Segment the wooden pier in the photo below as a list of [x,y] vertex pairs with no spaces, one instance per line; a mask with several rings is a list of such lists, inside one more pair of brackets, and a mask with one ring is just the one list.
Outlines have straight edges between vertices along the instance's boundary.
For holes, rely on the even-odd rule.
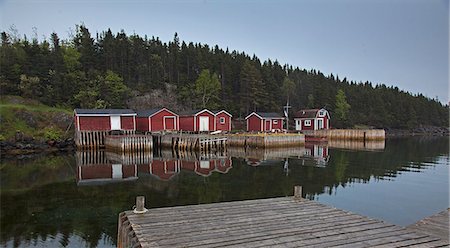
[[106,135],[104,141],[106,150],[117,152],[132,152],[141,151],[148,152],[152,151],[153,143],[152,136],[146,135]]
[[426,218],[421,220],[414,224],[407,227],[409,230],[413,230],[418,232],[427,234],[433,236],[439,237],[440,238],[448,243],[449,241],[449,235],[450,221],[449,216],[450,208],[437,214]]
[[156,147],[164,149],[171,149],[178,152],[201,152],[205,153],[212,152],[224,151],[226,149],[227,141],[227,137],[218,135],[202,134],[190,134],[181,133],[177,134],[173,134],[155,135],[153,139]]
[[230,147],[234,146],[239,147],[262,148],[288,147],[291,146],[302,146],[305,142],[305,136],[302,134],[275,134],[265,133],[255,134],[245,133],[243,134],[232,134],[228,135],[228,144]]
[[[75,131],[74,140],[77,147],[81,149],[93,149],[104,148],[105,146],[105,137],[109,135],[112,131]],[[135,131],[129,130],[124,130],[122,131],[124,135],[130,135],[135,133]]]
[[119,216],[118,239],[118,248],[131,247],[266,247],[270,246],[285,247],[401,247],[405,246],[418,247],[448,247],[448,242],[432,236],[341,210],[317,202],[301,199],[301,189],[296,185],[294,197],[287,197],[196,205],[150,209],[144,209],[143,197],[138,197],[135,210],[122,212]]
[[381,140],[385,140],[385,129],[326,129],[328,130],[322,129],[324,130],[309,130],[301,131],[306,135],[312,137],[321,138],[325,138],[329,140],[353,140],[368,141]]

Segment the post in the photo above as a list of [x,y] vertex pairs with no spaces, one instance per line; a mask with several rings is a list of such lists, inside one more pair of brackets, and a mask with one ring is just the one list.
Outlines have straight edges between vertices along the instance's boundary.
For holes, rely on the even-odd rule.
[[143,196],[137,196],[136,199],[136,207],[133,211],[134,213],[138,213],[140,214],[144,213],[148,211],[145,207],[145,197]]
[[294,199],[302,199],[302,186],[294,186]]

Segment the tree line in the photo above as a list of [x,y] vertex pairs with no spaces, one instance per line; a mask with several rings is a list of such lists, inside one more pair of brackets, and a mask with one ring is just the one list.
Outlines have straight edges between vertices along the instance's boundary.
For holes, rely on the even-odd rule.
[[449,126],[449,108],[437,100],[426,97],[421,94],[413,95],[396,87],[368,82],[355,82],[332,74],[326,75],[315,69],[308,70],[271,60],[261,61],[257,56],[205,44],[181,41],[176,33],[172,41],[164,42],[157,37],[142,37],[136,34],[128,35],[123,30],[115,34],[109,29],[93,36],[85,25],[77,25],[75,33],[69,39],[61,40],[56,33],[52,33],[49,39],[40,41],[35,37],[30,39],[25,36],[21,37],[14,30],[1,32],[0,65],[0,86],[2,95],[18,95],[39,100],[44,103],[53,106],[93,108],[126,108],[128,100],[157,90],[163,94],[171,89],[175,89],[174,99],[176,111],[205,107],[214,109],[223,108],[233,114],[235,118],[242,118],[252,111],[282,112],[284,106],[288,100],[294,110],[309,108],[325,108],[331,112],[332,127],[351,127],[355,125],[364,125],[382,128],[414,128],[422,125]]

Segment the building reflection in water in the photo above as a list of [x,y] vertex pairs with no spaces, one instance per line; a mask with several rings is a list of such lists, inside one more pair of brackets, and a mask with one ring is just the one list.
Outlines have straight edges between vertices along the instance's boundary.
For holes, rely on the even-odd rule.
[[205,154],[190,152],[175,153],[170,150],[162,150],[155,152],[141,152],[118,154],[101,150],[85,151],[77,151],[76,157],[77,165],[77,172],[76,176],[78,185],[95,185],[109,183],[137,180],[139,174],[149,174],[163,181],[171,180],[182,171],[190,171],[204,177],[209,177],[214,172],[226,174],[232,167],[232,158],[239,158],[244,159],[249,166],[272,166],[270,165],[282,166],[287,176],[289,173],[289,161],[296,160],[300,160],[300,165],[305,166],[326,167],[330,158],[329,149],[344,149],[373,151],[384,150],[384,141],[374,142],[363,142],[335,141],[326,143],[307,143],[301,147],[262,149],[249,149],[230,147],[225,151],[217,153]]

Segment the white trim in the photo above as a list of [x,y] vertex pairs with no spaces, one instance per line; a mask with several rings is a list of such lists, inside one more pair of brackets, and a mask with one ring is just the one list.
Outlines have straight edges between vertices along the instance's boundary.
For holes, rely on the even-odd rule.
[[82,130],[80,128],[80,121],[79,116],[76,116],[77,123],[78,129],[78,131]]
[[233,117],[230,117],[229,120],[229,130],[227,131],[231,131],[232,130],[231,123],[231,118]]
[[212,131],[217,131],[217,117],[215,114],[213,119],[214,119],[213,123],[214,121],[214,130]]
[[179,123],[179,116],[176,117],[177,122],[177,126],[176,130],[180,130]]
[[134,131],[136,131],[136,116],[133,116],[134,126]]
[[265,125],[265,121],[262,119],[260,119],[260,124],[261,122],[260,127],[261,125],[260,131],[264,131],[265,130],[265,126],[263,125]]
[[193,118],[194,124],[193,131],[196,131],[196,120],[197,116],[192,116]]
[[165,108],[162,108],[159,110],[148,116],[149,117],[151,117],[159,113],[164,110],[165,110],[176,116],[177,116],[179,115],[170,110],[164,107]]
[[194,114],[194,116],[197,116],[202,113],[206,111],[207,112],[208,112],[214,116],[215,116],[215,114],[209,110],[208,109],[204,109]]
[[331,128],[329,126],[329,119],[327,119],[327,124],[326,129],[327,129]]
[[150,117],[148,117],[149,121],[149,130],[150,132],[153,131],[152,128],[152,122]]
[[[219,117],[219,123],[222,124],[226,124],[226,118],[224,117]],[[222,121],[223,118],[223,123]]]
[[[304,122],[304,126],[307,127],[311,127],[311,119],[305,119]],[[305,123],[308,121],[309,124]]]
[[249,119],[248,118],[252,116],[250,115],[255,115],[261,119],[263,119],[263,117],[262,117],[255,112],[252,112],[252,113],[248,115],[245,119]]
[[215,114],[216,116],[223,112],[230,116],[231,117],[233,116],[228,112],[224,110],[222,110],[220,111]]
[[176,130],[176,116],[163,116],[163,129],[166,130],[167,130],[166,127],[166,119],[174,119],[173,123],[174,127],[173,131],[174,130]]

